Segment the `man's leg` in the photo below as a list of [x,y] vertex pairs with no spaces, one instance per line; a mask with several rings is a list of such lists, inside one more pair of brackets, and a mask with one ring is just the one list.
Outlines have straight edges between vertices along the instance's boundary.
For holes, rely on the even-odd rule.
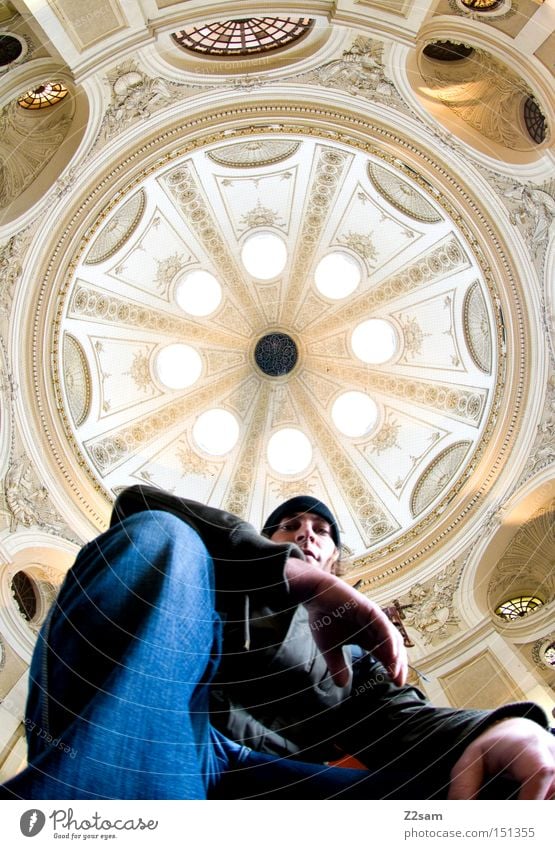
[[220,622],[213,608],[212,562],[199,536],[177,517],[165,512],[153,511],[133,515],[84,547],[67,577],[38,640],[31,667],[27,724],[30,766],[0,789],[3,798],[205,798],[210,776],[218,767],[209,738],[208,685],[217,664]]

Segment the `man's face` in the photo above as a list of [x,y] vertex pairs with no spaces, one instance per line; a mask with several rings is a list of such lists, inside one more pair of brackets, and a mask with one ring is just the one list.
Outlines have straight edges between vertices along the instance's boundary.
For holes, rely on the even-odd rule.
[[320,568],[327,572],[332,572],[333,567],[338,558],[339,552],[335,545],[331,532],[331,526],[327,521],[315,513],[305,512],[294,514],[281,520],[278,527],[270,538],[277,542],[295,542],[305,555],[307,562]]

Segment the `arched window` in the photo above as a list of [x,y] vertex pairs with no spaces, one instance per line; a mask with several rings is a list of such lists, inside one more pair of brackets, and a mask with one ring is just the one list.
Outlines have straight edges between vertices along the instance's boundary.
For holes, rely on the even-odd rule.
[[190,26],[171,34],[173,39],[181,48],[209,56],[239,57],[252,54],[266,53],[292,44],[308,33],[314,24],[314,20],[308,17],[296,18],[282,18],[272,17],[256,18],[252,17],[216,22],[200,26]]
[[33,110],[46,108],[55,105],[68,95],[68,90],[63,84],[59,83],[45,83],[33,89],[26,92],[23,96],[18,99],[18,104],[23,108]]
[[426,57],[432,59],[440,61],[459,61],[468,57],[474,52],[472,47],[464,44],[454,42],[447,40],[443,40],[430,43],[424,47],[423,52]]
[[545,603],[540,598],[532,596],[518,596],[505,601],[498,606],[495,611],[496,615],[507,621],[511,621],[526,616]]
[[538,144],[542,143],[545,139],[547,130],[545,118],[540,109],[535,99],[531,96],[524,101],[523,113],[524,111],[524,119],[527,131],[531,139]]

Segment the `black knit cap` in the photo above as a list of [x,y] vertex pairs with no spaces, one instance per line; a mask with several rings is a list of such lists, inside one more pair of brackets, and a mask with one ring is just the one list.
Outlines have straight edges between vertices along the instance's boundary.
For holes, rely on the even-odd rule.
[[302,513],[313,513],[319,516],[330,524],[332,538],[339,549],[340,547],[340,535],[338,526],[334,516],[326,505],[319,500],[311,496],[305,495],[301,495],[290,499],[283,503],[274,510],[266,520],[261,532],[264,536],[271,537],[276,530],[283,519]]

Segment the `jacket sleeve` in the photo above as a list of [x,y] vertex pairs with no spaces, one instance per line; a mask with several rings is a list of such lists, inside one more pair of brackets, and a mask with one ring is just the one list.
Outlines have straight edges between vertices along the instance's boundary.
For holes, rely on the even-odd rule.
[[424,780],[430,780],[430,776],[443,785],[448,782],[451,769],[468,745],[492,724],[509,717],[524,717],[532,720],[547,729],[549,725],[546,715],[538,705],[530,702],[508,704],[493,711],[439,707],[432,706],[420,690],[411,686],[398,687],[391,680],[382,664],[368,654],[357,659],[353,666],[353,682],[350,697],[340,706],[337,716],[337,742],[342,750],[355,756],[370,768],[387,765],[422,774]]
[[276,543],[259,534],[254,527],[233,514],[187,499],[177,497],[154,487],[137,485],[125,489],[117,498],[112,513],[110,527],[134,513],[158,510],[172,513],[198,532],[214,562],[216,590],[220,593],[243,595],[247,593],[263,590],[266,598],[274,602],[287,603],[288,584],[284,574],[284,566],[288,557],[304,558],[299,548],[291,543]]

